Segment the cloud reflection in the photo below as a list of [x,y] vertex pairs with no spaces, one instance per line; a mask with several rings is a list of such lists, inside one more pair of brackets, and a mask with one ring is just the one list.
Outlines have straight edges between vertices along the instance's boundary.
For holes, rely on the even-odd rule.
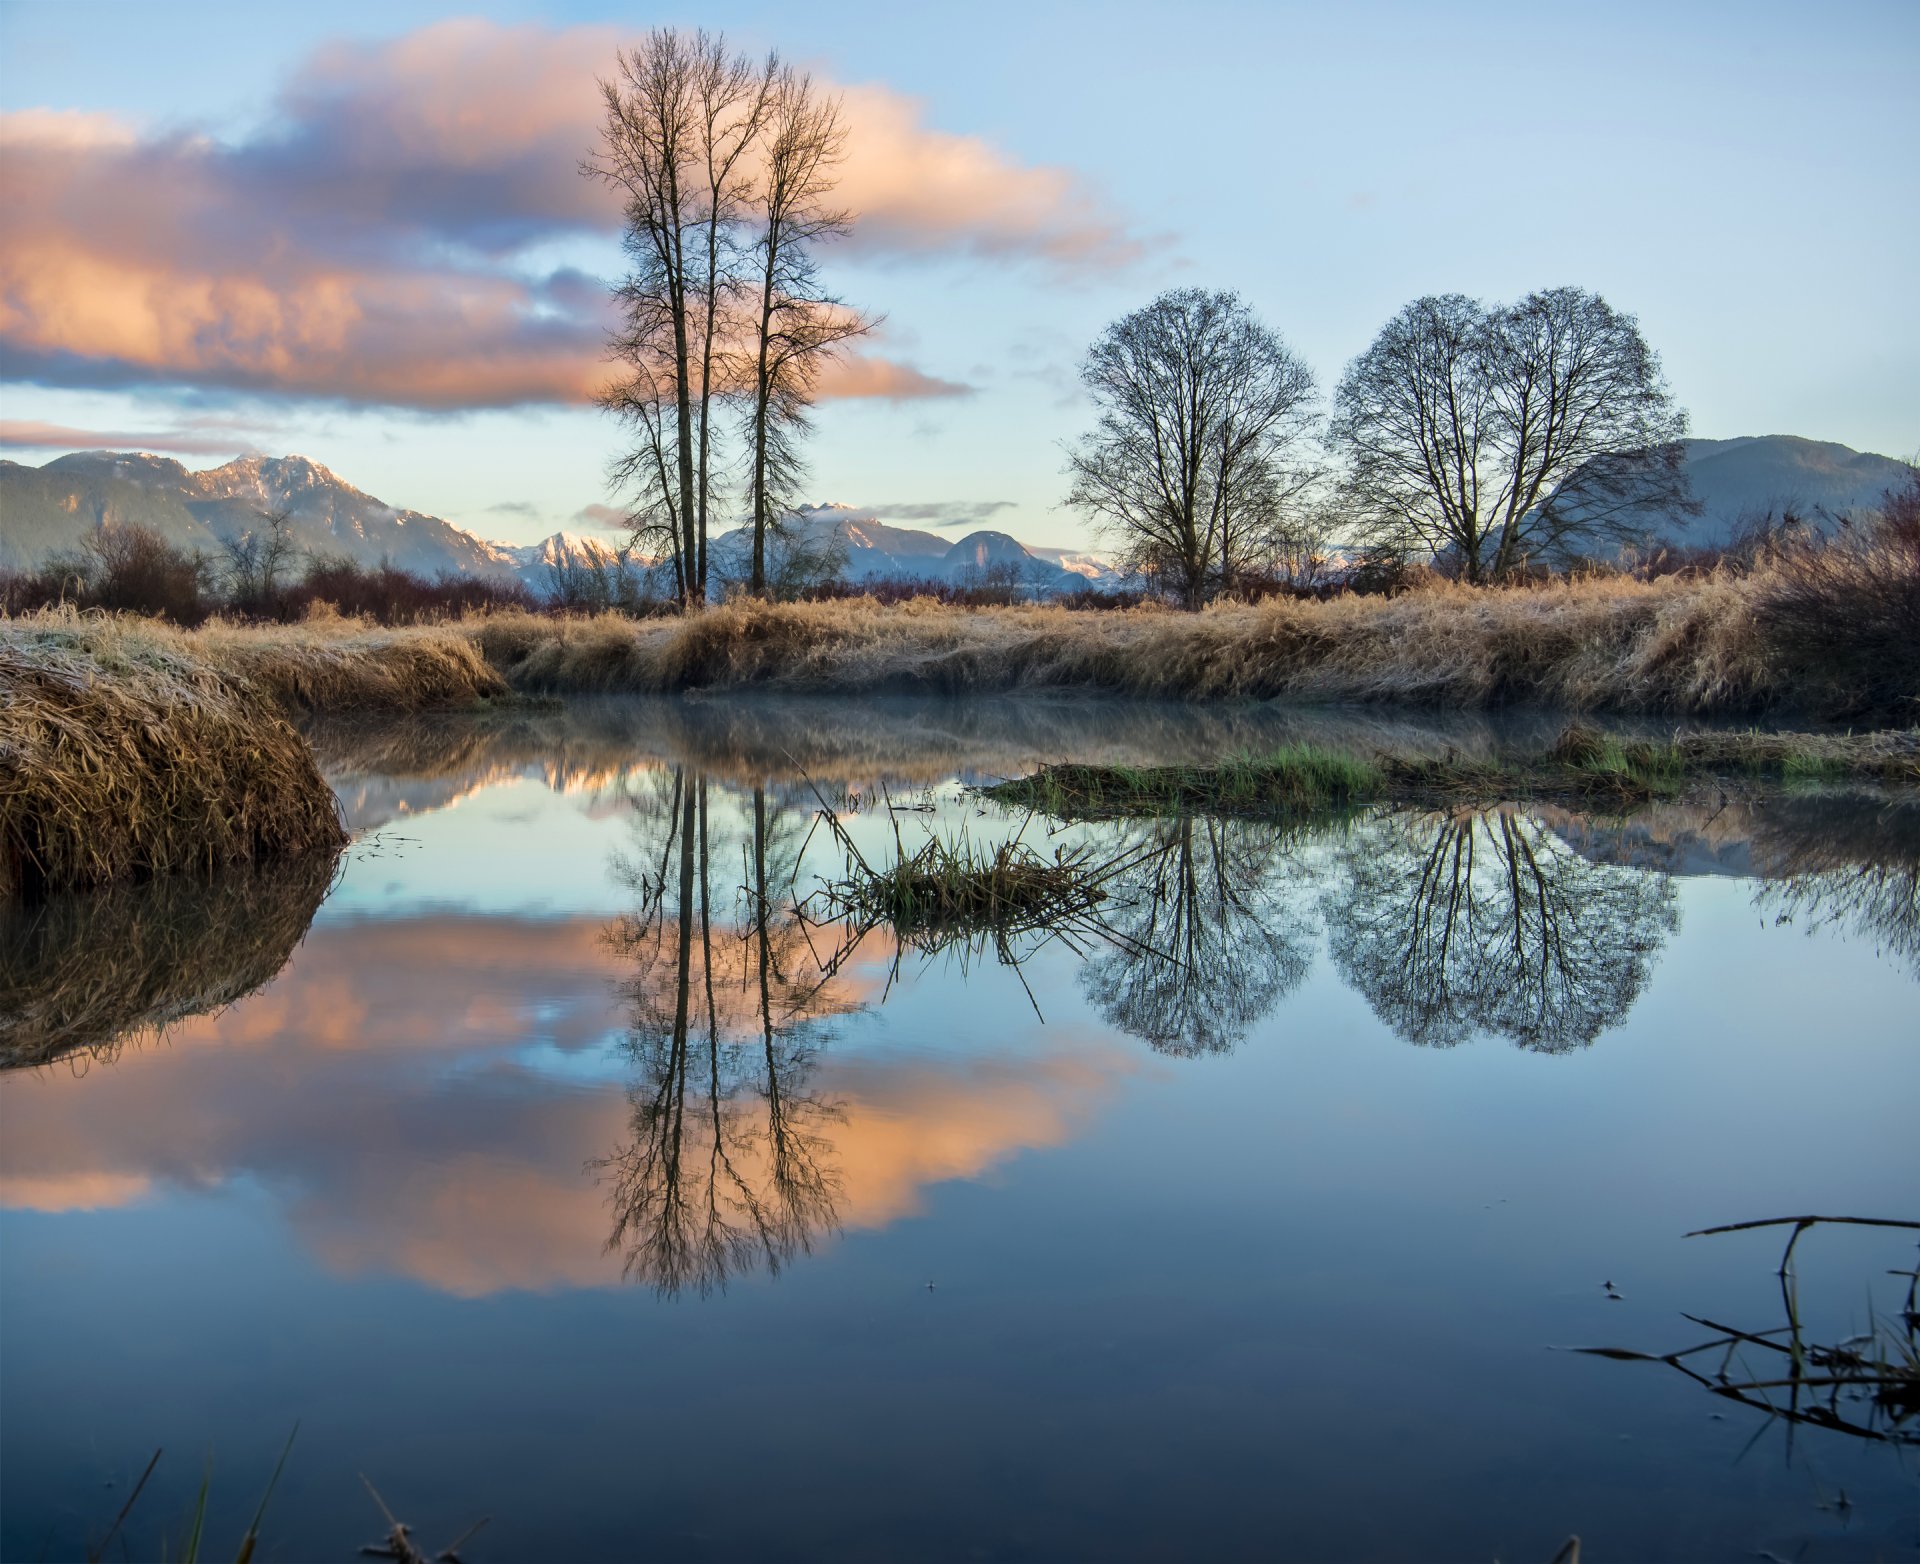
[[[0,1205],[39,1212],[97,1210],[180,1190],[210,1190],[248,1179],[267,1192],[303,1246],[333,1273],[399,1275],[457,1296],[619,1284],[623,1261],[608,1249],[609,1193],[596,1163],[631,1136],[631,1061],[619,1043],[632,1016],[631,969],[597,918],[543,920],[446,915],[395,923],[351,922],[314,928],[282,975],[260,993],[216,1015],[197,1017],[81,1078],[60,1069],[10,1076],[0,1087]],[[836,1168],[838,1227],[873,1229],[916,1209],[929,1182],[976,1176],[1025,1148],[1058,1144],[1127,1066],[1119,1052],[1091,1049],[1032,1065],[1007,1057],[819,1064],[814,1089],[838,1106],[820,1155]],[[844,1009],[860,1000],[857,976],[834,997]]]

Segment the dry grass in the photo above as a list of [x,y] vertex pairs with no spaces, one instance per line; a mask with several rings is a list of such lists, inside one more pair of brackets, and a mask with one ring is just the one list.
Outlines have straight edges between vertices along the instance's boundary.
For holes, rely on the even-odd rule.
[[283,967],[329,887],[336,861],[332,853],[318,853],[270,866],[243,868],[213,877],[164,876],[149,882],[52,897],[32,905],[0,903],[0,1069],[37,1066],[70,1056],[102,1057],[191,1016],[225,1007],[268,981]]
[[325,614],[296,625],[254,627],[215,621],[195,630],[184,630],[147,618],[80,613],[61,608],[0,620],[0,647],[27,661],[70,653],[94,659],[106,671],[156,667],[191,668],[245,682],[290,713],[402,713],[472,704],[509,694],[503,677],[485,662],[470,634],[454,626],[383,629]]
[[794,604],[732,603],[689,618],[635,624],[618,619],[556,620],[503,613],[463,625],[516,689],[555,692],[763,688],[787,691],[916,691],[954,693],[1070,687],[1178,699],[1272,698],[1389,701],[1468,708],[1531,700],[1570,708],[1692,712],[1749,710],[1780,702],[1786,692],[1771,675],[1748,621],[1748,583],[1730,578],[1699,582],[1614,580],[1503,590],[1440,586],[1401,597],[1218,606],[1196,615],[1152,608],[1094,615],[1046,605],[960,611],[924,601],[887,609],[865,600]]
[[[867,599],[788,604],[737,601],[682,618],[554,617],[506,610],[439,625],[384,630],[332,616],[281,628],[211,624],[193,633],[122,620],[112,634],[170,645],[252,679],[291,710],[340,714],[468,704],[505,693],[659,693],[756,689],[779,692],[952,694],[1017,690],[1093,690],[1152,698],[1387,702],[1462,710],[1528,702],[1570,710],[1709,715],[1785,710],[1910,722],[1920,710],[1920,646],[1907,627],[1920,566],[1882,543],[1813,555],[1783,555],[1754,572],[1640,581],[1614,576],[1492,590],[1439,583],[1399,596],[1218,605],[1196,615],[1150,607],[1098,613],[1035,605],[965,610],[920,599],[889,608]],[[75,622],[45,613],[0,622],[0,639],[32,638]]]
[[46,631],[34,638],[8,636],[0,645],[0,898],[301,854],[334,852],[346,841],[333,796],[299,733],[248,681],[157,646]]

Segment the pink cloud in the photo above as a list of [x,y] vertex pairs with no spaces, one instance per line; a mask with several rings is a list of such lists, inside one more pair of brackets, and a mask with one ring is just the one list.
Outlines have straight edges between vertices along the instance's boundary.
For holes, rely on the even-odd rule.
[[0,420],[0,449],[94,449],[133,450],[184,455],[226,455],[258,449],[254,441],[235,432],[222,433],[218,424],[155,431],[95,430],[35,421]]
[[[183,132],[148,133],[108,116],[29,110],[0,116],[0,200],[10,217],[0,237],[0,374],[45,384],[112,387],[161,382],[435,409],[587,401],[604,379],[605,285],[573,269],[542,270],[526,260],[534,245],[617,231],[618,208],[610,193],[575,172],[599,130],[595,77],[608,71],[621,37],[607,28],[548,29],[461,19],[376,44],[331,46],[314,53],[284,85],[267,129],[237,142]],[[859,214],[851,249],[868,255],[1024,255],[1071,267],[1124,264],[1140,246],[1068,169],[1024,165],[984,139],[928,129],[917,103],[872,84],[845,92],[852,139],[841,193]],[[856,353],[829,375],[823,395],[899,399],[952,395],[964,388],[908,365]]]

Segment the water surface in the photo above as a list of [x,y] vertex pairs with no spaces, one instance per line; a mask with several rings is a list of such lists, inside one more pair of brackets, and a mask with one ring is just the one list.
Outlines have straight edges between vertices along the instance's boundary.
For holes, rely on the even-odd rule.
[[[1710,1224],[1806,1212],[1916,1217],[1920,815],[1888,799],[1807,792],[1706,798],[1615,820],[1542,807],[1362,814],[1291,826],[1199,818],[1069,827],[986,808],[964,785],[1051,759],[1192,760],[1304,734],[1465,748],[1551,737],[1551,718],[1484,724],[1074,702],[622,702],[475,721],[442,719],[317,736],[358,837],[336,882],[292,873],[58,903],[7,925],[0,1011],[34,1064],[0,1079],[0,1554],[67,1559],[101,1536],[155,1447],[167,1450],[123,1535],[134,1558],[180,1537],[211,1451],[213,1537],[238,1538],[294,1420],[301,1431],[268,1519],[269,1557],[346,1558],[385,1529],[359,1472],[434,1550],[490,1514],[467,1558],[1546,1558],[1574,1531],[1592,1559],[1911,1559],[1920,1540],[1914,1448],[1764,1415],[1666,1368],[1553,1350],[1594,1344],[1668,1353],[1701,1337],[1682,1312],[1758,1331],[1780,1324],[1779,1232],[1683,1237]],[[874,862],[932,830],[1088,848],[1118,869],[1096,918],[1007,940],[901,942],[837,919],[819,891],[846,863],[818,816],[825,802]],[[1898,1314],[1911,1233],[1822,1227],[1801,1239],[1797,1308],[1828,1342]]]

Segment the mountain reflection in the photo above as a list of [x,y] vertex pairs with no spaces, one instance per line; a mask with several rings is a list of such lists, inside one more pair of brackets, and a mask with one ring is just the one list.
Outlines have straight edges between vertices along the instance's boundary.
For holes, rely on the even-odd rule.
[[1662,872],[1593,861],[1575,852],[1537,820],[1508,806],[1484,810],[1383,815],[1361,822],[1341,841],[1323,905],[1331,957],[1344,978],[1398,1034],[1421,1046],[1451,1047],[1485,1031],[1531,1050],[1555,1053],[1586,1045],[1625,1018],[1646,983],[1655,955],[1678,926],[1671,878]]

